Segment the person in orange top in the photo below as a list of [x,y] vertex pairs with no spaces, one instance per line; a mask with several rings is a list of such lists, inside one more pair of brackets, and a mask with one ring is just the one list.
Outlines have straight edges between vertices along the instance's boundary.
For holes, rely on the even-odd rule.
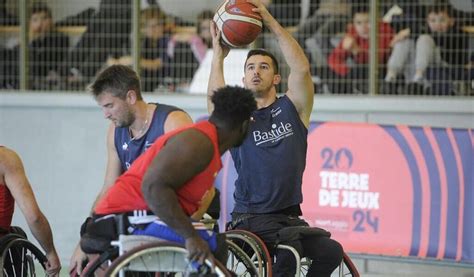
[[[369,37],[370,33],[369,14],[369,4],[359,3],[353,5],[353,23],[348,25],[347,31],[343,38],[337,47],[333,50],[328,58],[328,63],[333,73],[336,85],[341,83],[341,77],[345,78],[342,82],[347,82],[348,86],[342,86],[342,88],[332,88],[332,93],[352,93],[349,88],[354,87],[358,92],[367,93],[366,81],[368,73],[369,51]],[[378,60],[381,65],[388,59],[390,52],[390,43],[393,37],[394,33],[390,26],[386,23],[380,21],[378,35]]]
[[5,234],[10,233],[11,222],[14,210],[14,205],[15,201],[21,210],[32,233],[46,253],[47,262],[45,263],[47,276],[59,276],[61,265],[53,242],[53,238],[49,222],[41,211],[37,203],[30,184],[26,176],[22,161],[18,155],[12,150],[0,145],[0,237]]

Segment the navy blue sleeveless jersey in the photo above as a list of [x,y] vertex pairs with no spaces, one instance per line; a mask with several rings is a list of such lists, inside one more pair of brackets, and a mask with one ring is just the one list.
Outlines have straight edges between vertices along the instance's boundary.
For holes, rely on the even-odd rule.
[[137,158],[151,146],[156,139],[165,133],[164,128],[164,124],[169,114],[174,111],[181,111],[181,109],[173,106],[163,104],[153,103],[157,106],[154,113],[150,126],[145,134],[140,139],[131,139],[128,127],[115,128],[114,142],[120,161],[123,172],[127,170],[136,158]]
[[250,124],[248,133],[242,145],[230,150],[233,158],[238,175],[235,185],[234,197],[235,201],[234,212],[241,213],[272,213],[292,206],[299,205],[302,201],[302,178],[306,162],[307,138],[308,131],[301,120],[295,107],[287,96],[283,96],[267,107],[256,111],[252,114],[253,120]]

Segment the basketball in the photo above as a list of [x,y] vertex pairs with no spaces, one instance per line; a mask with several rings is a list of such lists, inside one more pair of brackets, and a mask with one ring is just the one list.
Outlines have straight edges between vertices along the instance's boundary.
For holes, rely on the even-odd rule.
[[245,0],[227,0],[219,7],[215,14],[213,19],[221,33],[221,37],[224,43],[230,47],[233,48],[243,47],[251,43],[255,40],[262,30],[263,23],[260,14],[253,12],[252,9],[256,7]]

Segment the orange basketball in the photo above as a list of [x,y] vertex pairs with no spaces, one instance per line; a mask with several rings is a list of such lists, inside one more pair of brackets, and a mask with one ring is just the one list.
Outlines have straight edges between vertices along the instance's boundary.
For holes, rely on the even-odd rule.
[[256,7],[245,0],[227,0],[219,7],[215,14],[213,19],[221,33],[221,37],[224,43],[233,48],[243,47],[253,42],[261,32],[263,25],[261,15],[252,11],[252,9]]

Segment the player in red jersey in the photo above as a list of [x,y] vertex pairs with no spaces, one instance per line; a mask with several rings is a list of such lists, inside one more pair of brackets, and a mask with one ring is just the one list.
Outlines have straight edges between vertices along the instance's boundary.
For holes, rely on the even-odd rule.
[[95,208],[93,221],[86,229],[92,230],[94,223],[99,222],[107,215],[133,212],[137,210],[149,210],[159,218],[138,228],[132,228],[130,233],[135,234],[155,236],[183,243],[189,252],[189,259],[201,262],[212,257],[211,250],[217,254],[222,253],[218,240],[207,232],[198,232],[193,225],[190,217],[201,205],[201,201],[209,191],[213,191],[213,184],[218,171],[222,168],[221,155],[230,148],[241,144],[246,135],[251,114],[256,108],[256,102],[251,92],[245,88],[227,86],[217,90],[211,99],[214,104],[215,108],[208,121],[201,122],[166,134],[156,140],[152,146],[132,164],[128,171],[118,178],[116,182],[99,201]]
[[0,236],[9,232],[14,209],[15,200],[21,210],[32,233],[46,253],[47,260],[46,267],[46,273],[50,276],[58,276],[61,268],[59,259],[53,243],[53,239],[51,229],[48,221],[40,209],[37,203],[30,184],[26,176],[22,162],[19,156],[13,150],[0,146]]

